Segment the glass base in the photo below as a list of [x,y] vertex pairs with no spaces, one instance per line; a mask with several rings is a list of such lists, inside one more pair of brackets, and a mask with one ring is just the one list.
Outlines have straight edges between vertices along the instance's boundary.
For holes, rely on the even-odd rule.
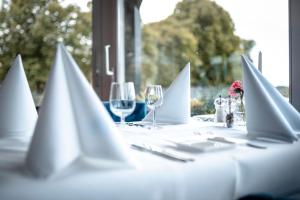
[[245,112],[235,112],[234,119],[234,124],[237,126],[245,126],[246,124],[246,117]]

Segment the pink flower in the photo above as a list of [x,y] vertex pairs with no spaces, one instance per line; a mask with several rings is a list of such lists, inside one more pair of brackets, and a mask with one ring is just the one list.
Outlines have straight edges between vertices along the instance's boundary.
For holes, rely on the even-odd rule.
[[238,80],[237,80],[233,82],[228,90],[228,94],[232,97],[236,97],[236,96],[240,95],[241,99],[243,98],[243,94],[244,92],[242,82]]

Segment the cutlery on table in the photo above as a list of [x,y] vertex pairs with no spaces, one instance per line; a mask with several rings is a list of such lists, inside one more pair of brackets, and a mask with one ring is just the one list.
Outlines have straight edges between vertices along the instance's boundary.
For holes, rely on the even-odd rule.
[[234,145],[229,143],[225,143],[214,141],[203,140],[199,141],[195,140],[190,140],[178,142],[173,141],[169,140],[164,140],[174,145],[176,149],[189,152],[197,153],[202,152],[200,153],[206,152],[213,151],[230,149],[230,148],[234,147]]
[[147,151],[157,155],[159,155],[167,158],[170,159],[183,162],[190,162],[195,160],[192,158],[182,156],[172,152],[172,153],[160,147],[154,145],[140,144],[131,144],[131,147],[135,149],[137,149],[143,151]]
[[241,139],[232,138],[218,137],[213,137],[211,138],[207,138],[207,140],[221,142],[226,143],[239,145],[243,145],[255,148],[261,149],[265,149],[268,147],[260,145],[251,143],[251,142],[245,140],[245,141]]
[[130,122],[125,123],[129,126],[141,127],[142,128],[151,129],[151,126],[150,126],[146,124],[138,123]]

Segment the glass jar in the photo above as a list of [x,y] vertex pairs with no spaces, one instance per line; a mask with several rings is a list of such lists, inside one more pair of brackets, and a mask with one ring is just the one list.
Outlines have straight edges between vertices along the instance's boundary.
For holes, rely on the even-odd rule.
[[217,122],[225,122],[226,112],[225,113],[226,105],[226,100],[225,98],[217,97],[219,98],[215,99],[214,103],[215,109],[215,114],[214,121]]

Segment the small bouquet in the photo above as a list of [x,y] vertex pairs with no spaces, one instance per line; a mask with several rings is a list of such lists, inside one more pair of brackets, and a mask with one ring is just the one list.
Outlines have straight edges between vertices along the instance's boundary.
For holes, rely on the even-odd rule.
[[237,80],[233,82],[228,90],[228,95],[232,96],[230,97],[235,97],[239,96],[242,103],[244,92],[242,82],[238,80]]
[[243,86],[241,81],[237,80],[231,84],[231,85],[228,90],[228,95],[233,98],[239,98],[240,101],[237,108],[238,109],[237,113],[238,112],[240,116],[242,121],[245,121],[245,110],[243,101],[244,91]]

